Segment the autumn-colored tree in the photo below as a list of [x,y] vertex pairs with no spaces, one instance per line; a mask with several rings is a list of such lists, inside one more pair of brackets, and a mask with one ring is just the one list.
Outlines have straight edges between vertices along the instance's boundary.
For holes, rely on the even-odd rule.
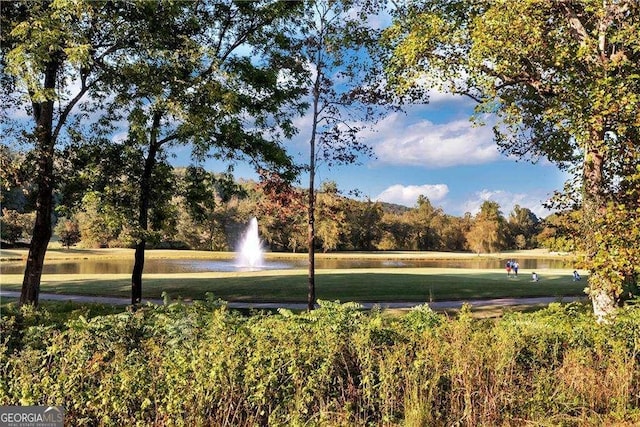
[[406,216],[397,213],[385,212],[379,224],[381,235],[377,249],[384,250],[405,250],[410,249],[410,241],[412,234],[412,226]]
[[13,244],[19,240],[29,238],[33,225],[35,219],[35,215],[31,213],[22,213],[18,211],[3,208],[0,217],[0,227],[2,240],[8,243]]
[[467,235],[467,240],[471,249],[478,253],[490,253],[500,251],[506,247],[506,239],[507,227],[506,222],[500,211],[499,206],[496,202],[490,201],[485,201],[481,206],[479,213],[474,217],[473,224]]
[[315,226],[318,242],[321,246],[324,252],[336,250],[345,240],[345,234],[348,229],[347,224],[347,214],[346,203],[339,191],[335,182],[331,181],[329,182],[323,182],[316,194],[316,202],[315,204],[316,212],[314,216],[318,219]]
[[261,179],[258,187],[259,197],[256,210],[260,223],[261,236],[273,250],[290,250],[294,252],[306,248],[306,210],[305,195],[301,190],[296,188],[288,181],[277,174],[264,170],[260,174]]
[[54,232],[58,237],[62,245],[68,249],[73,245],[79,242],[81,236],[78,222],[72,219],[60,218],[54,230]]

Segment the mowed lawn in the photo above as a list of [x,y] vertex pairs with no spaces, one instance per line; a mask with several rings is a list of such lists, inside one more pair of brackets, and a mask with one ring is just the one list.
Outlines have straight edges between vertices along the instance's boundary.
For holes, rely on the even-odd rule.
[[[571,270],[539,270],[540,282],[532,282],[530,272],[524,272],[518,277],[507,278],[505,270],[488,270],[457,268],[357,268],[359,269],[316,270],[316,294],[318,299],[366,302],[389,302],[400,301],[413,302],[512,297],[534,297],[543,296],[561,298],[565,296],[583,296],[587,277],[577,282],[572,281]],[[148,298],[160,298],[165,291],[171,298],[204,299],[208,293],[227,301],[280,302],[306,302],[308,281],[306,270],[274,270],[254,272],[222,272],[159,274],[148,274],[143,276],[143,297]],[[130,296],[130,275],[42,275],[41,292],[48,293],[126,297]],[[0,276],[1,290],[20,291],[23,275],[7,275]]]

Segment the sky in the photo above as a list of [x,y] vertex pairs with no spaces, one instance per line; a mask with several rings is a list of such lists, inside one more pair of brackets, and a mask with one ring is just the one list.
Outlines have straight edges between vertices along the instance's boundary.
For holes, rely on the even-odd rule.
[[[556,190],[561,190],[568,177],[554,165],[542,158],[536,164],[501,154],[493,140],[493,132],[490,125],[480,127],[473,125],[470,120],[475,104],[470,98],[431,90],[428,104],[405,106],[404,111],[390,114],[376,124],[374,130],[362,134],[362,141],[372,147],[375,156],[354,164],[330,169],[319,167],[316,174],[317,189],[323,181],[336,181],[339,190],[346,194],[357,190],[362,198],[414,207],[420,195],[427,197],[433,206],[441,208],[449,215],[462,216],[468,212],[475,216],[484,201],[490,200],[498,203],[504,216],[508,217],[515,205],[528,208],[541,219],[553,213],[543,206]],[[294,121],[300,133],[285,145],[290,153],[299,164],[308,164],[311,117],[310,113]],[[368,24],[373,28],[384,28],[391,23],[391,16],[384,11],[379,15],[370,15]],[[257,179],[255,172],[246,165],[236,165],[235,178]],[[225,170],[227,166],[211,160],[203,166],[214,172]],[[309,179],[304,173],[298,184],[306,189]],[[178,155],[178,163],[189,156],[186,152]]]
[[[498,203],[504,216],[508,217],[516,204],[528,208],[541,219],[552,213],[543,206],[555,190],[561,190],[567,176],[554,165],[543,159],[535,164],[500,153],[494,141],[491,126],[474,126],[470,120],[474,105],[472,100],[466,97],[436,92],[432,92],[428,104],[405,106],[405,111],[391,113],[378,122],[372,131],[365,132],[361,137],[373,150],[375,157],[362,160],[361,164],[355,164],[328,169],[320,165],[316,177],[317,189],[323,181],[335,181],[344,194],[357,190],[363,200],[381,201],[414,207],[420,194],[427,197],[433,206],[441,208],[449,215],[462,216],[467,212],[475,215],[484,201],[490,200]],[[299,132],[291,141],[284,142],[288,151],[298,163],[308,164],[311,118],[309,114],[294,120]],[[177,151],[172,163],[176,166],[188,166],[191,162],[191,147],[183,147]],[[234,177],[257,180],[257,175],[251,166],[239,163],[235,167]],[[224,172],[229,165],[210,160],[202,165],[211,172]],[[302,187],[308,187],[308,176],[302,174],[298,183]],[[14,118],[28,120],[25,112],[19,109]]]
[[[316,175],[318,186],[325,181],[335,181],[344,194],[357,190],[362,198],[414,207],[420,195],[427,197],[433,205],[452,215],[461,216],[468,212],[475,215],[484,201],[490,200],[498,203],[504,216],[508,217],[515,205],[528,208],[541,219],[552,213],[543,206],[555,190],[561,190],[567,177],[554,165],[543,159],[536,164],[501,154],[494,142],[491,126],[477,127],[469,121],[474,105],[470,98],[432,91],[429,104],[406,106],[404,112],[391,113],[376,124],[373,131],[362,133],[362,140],[372,148],[375,156],[355,164],[328,169],[320,166]],[[299,132],[291,141],[284,142],[288,151],[299,164],[308,163],[311,119],[310,114],[294,120]],[[190,147],[183,147],[175,151],[174,166],[188,166],[191,162]],[[250,165],[240,163],[235,166],[235,178],[257,179],[257,175]],[[224,172],[228,165],[210,159],[201,166],[212,172]],[[391,21],[388,15],[370,18],[372,27],[384,27]],[[297,184],[307,188],[308,176],[303,174]]]
[[[375,156],[355,164],[328,169],[320,166],[316,175],[316,182],[335,181],[343,194],[357,189],[361,199],[370,199],[414,207],[420,194],[427,197],[434,206],[441,208],[449,215],[462,216],[467,212],[475,215],[484,201],[490,200],[498,203],[504,216],[508,217],[515,205],[528,208],[541,219],[552,213],[543,206],[555,190],[561,190],[566,177],[556,166],[543,159],[535,164],[500,153],[494,141],[491,126],[476,126],[469,121],[473,108],[473,101],[465,97],[432,92],[429,104],[407,106],[404,112],[391,113],[378,122],[373,130],[363,133],[363,141],[373,148]],[[298,136],[285,144],[290,154],[299,162],[308,163],[311,116],[303,116],[294,121],[299,130]],[[237,164],[234,173],[236,178],[258,179],[249,165]],[[227,166],[212,160],[203,165],[212,172],[223,171]],[[183,153],[177,156],[174,165],[188,165],[188,157]],[[299,185],[305,188],[308,184],[308,176],[301,175]]]

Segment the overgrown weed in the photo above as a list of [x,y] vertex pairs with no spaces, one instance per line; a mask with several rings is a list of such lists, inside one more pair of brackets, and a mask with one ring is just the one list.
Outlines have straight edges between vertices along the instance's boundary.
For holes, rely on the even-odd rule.
[[586,306],[553,304],[535,313],[509,313],[499,319],[477,320],[466,306],[452,319],[421,306],[402,316],[389,317],[378,311],[364,312],[357,305],[323,301],[316,311],[296,314],[286,310],[244,316],[227,309],[224,302],[212,299],[191,304],[168,302],[161,306],[148,305],[136,311],[98,314],[71,310],[66,318],[46,310],[11,307],[2,311],[0,353],[0,405],[63,405],[68,425],[234,425],[299,425],[311,426],[366,425],[413,426],[432,425],[632,425],[640,422],[639,379],[640,308],[630,307],[622,310],[614,323],[598,325]]

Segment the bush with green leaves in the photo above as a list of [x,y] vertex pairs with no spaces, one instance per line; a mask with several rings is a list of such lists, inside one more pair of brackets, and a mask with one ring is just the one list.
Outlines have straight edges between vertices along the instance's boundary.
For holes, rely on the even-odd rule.
[[30,238],[30,234],[32,230],[35,217],[35,213],[23,213],[13,210],[3,208],[0,217],[0,234],[3,241],[13,244],[22,239]]
[[426,305],[394,318],[378,310],[363,312],[358,305],[322,302],[317,310],[297,314],[287,310],[245,316],[227,308],[224,302],[212,299],[188,304],[166,300],[163,305],[104,314],[74,308],[66,319],[58,312],[6,304],[2,311],[0,353],[0,405],[63,405],[68,425],[453,425],[516,425],[532,423],[572,425],[631,424],[640,422],[639,381],[640,309],[628,305],[615,322],[597,325],[587,306],[554,304],[536,313],[507,313],[501,319],[474,320],[467,305],[454,320],[435,313]]

